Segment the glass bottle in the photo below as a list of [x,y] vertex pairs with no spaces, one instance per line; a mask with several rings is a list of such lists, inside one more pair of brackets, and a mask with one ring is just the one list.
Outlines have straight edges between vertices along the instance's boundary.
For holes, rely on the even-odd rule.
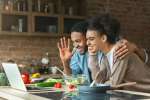
[[69,8],[69,15],[72,16],[74,12],[73,11],[73,7],[71,5]]
[[47,13],[48,13],[48,7],[50,7],[46,4],[44,8],[44,12]]
[[9,1],[7,1],[6,3],[5,1],[4,10],[9,11],[10,10],[9,5]]
[[49,63],[49,56],[48,58],[49,54],[47,51],[44,56],[43,55],[41,62],[43,63],[41,64],[48,65]]
[[47,51],[43,57],[42,57],[41,61],[42,65],[41,69],[42,73],[47,74],[49,71],[49,67],[48,69],[49,65],[48,67],[49,63],[49,53]]
[[21,18],[19,19],[18,20],[18,26],[19,26],[18,30],[19,32],[23,32],[23,19]]
[[37,11],[40,12],[41,12],[41,0],[38,0],[37,3]]
[[13,11],[13,1],[11,0],[8,1],[9,9],[11,11]]
[[27,9],[27,2],[24,0],[23,0],[22,4],[23,8],[23,11],[26,11]]
[[17,1],[17,11],[21,11],[21,2],[19,1]]

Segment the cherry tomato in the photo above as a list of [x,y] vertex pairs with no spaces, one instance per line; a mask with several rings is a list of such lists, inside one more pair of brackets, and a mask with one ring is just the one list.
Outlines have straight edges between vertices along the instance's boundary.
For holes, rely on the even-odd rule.
[[56,88],[57,88],[57,83],[53,86]]
[[70,84],[69,87],[69,89],[74,89],[75,87],[75,85]]
[[26,84],[30,84],[29,74],[25,73],[24,72],[21,76],[24,83]]
[[62,84],[58,82],[59,83],[57,83],[53,86],[56,88],[61,88],[62,86]]

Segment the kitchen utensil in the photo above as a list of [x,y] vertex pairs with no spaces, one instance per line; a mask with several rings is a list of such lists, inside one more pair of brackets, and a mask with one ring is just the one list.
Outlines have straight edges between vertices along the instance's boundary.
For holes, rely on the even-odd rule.
[[88,93],[104,93],[108,90],[112,90],[122,88],[120,87],[125,87],[134,85],[137,83],[135,82],[126,82],[128,83],[123,83],[116,85],[110,86],[112,85],[104,84],[99,84],[96,86],[88,87],[90,86],[79,86],[79,92]]
[[126,82],[128,83],[124,83],[116,85],[111,86],[111,89],[117,89],[123,87],[131,86],[136,84],[136,82]]
[[93,87],[96,81],[96,79],[97,79],[100,72],[101,71],[97,72],[97,73],[94,79],[90,85],[90,87]]
[[105,93],[106,91],[111,89],[111,86],[109,85],[103,84],[105,85],[97,86],[88,87],[90,86],[79,86],[79,92],[84,93]]

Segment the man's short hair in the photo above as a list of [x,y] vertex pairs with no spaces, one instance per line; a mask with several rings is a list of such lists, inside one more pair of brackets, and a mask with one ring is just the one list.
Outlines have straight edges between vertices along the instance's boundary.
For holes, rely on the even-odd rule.
[[102,14],[104,15],[94,17],[92,18],[88,21],[89,23],[89,25],[87,29],[89,30],[93,30],[96,31],[101,35],[105,34],[107,36],[107,40],[108,42],[113,44],[116,43],[116,42],[119,38],[120,25],[119,21],[112,16],[111,16],[108,14]]
[[82,21],[77,23],[71,28],[71,32],[79,32],[83,35],[86,36],[87,29],[88,25],[88,22],[86,21]]

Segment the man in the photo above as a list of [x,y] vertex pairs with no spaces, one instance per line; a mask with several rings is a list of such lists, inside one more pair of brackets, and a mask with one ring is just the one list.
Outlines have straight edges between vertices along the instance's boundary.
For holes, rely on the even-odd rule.
[[[76,50],[73,50],[73,53],[71,52],[70,47],[70,39],[62,38],[61,38],[59,43],[58,44],[59,51],[61,60],[64,68],[64,72],[68,75],[72,74],[76,75],[78,74],[82,74],[86,75],[87,78],[89,82],[89,84],[92,80],[92,75],[94,79],[94,77],[96,72],[99,71],[99,67],[97,67],[100,62],[100,61],[102,54],[101,52],[97,52],[98,50],[97,46],[91,46],[88,48],[87,49],[86,40],[86,34],[88,23],[86,22],[80,22],[73,26],[73,28],[71,30],[71,39],[73,43],[73,45]],[[121,57],[126,55],[126,53],[131,52],[131,48],[133,52],[134,50],[139,51],[137,50],[141,51],[139,49],[135,49],[127,41],[124,43],[125,42],[118,44],[117,54],[116,56],[121,58]],[[88,58],[89,58],[93,59],[89,61]],[[89,53],[87,52],[88,50],[89,52]],[[87,63],[90,62],[92,63]],[[92,73],[93,75],[90,74]],[[141,55],[143,55],[142,53]],[[93,57],[90,57],[91,56]],[[92,65],[89,65],[90,64]],[[91,67],[92,66],[94,67]]]
[[71,52],[70,47],[70,42],[69,38],[68,41],[66,38],[62,38],[60,39],[60,43],[58,43],[58,46],[61,60],[64,68],[64,72],[68,75],[73,74],[73,75],[82,74],[86,75],[86,77],[89,83],[92,81],[90,73],[90,70],[88,69],[88,65],[87,61],[88,55],[86,41],[86,31],[88,23],[86,22],[80,22],[82,23],[77,23],[71,30],[71,39],[73,43],[74,48],[73,52]]
[[89,25],[87,31],[87,44],[89,47],[93,45],[91,44],[99,44],[99,49],[103,51],[101,52],[104,52],[105,56],[104,56],[100,66],[100,70],[98,73],[97,78],[96,78],[98,83],[108,83],[112,85],[117,85],[123,83],[132,82],[136,82],[137,84],[132,86],[126,87],[123,88],[125,89],[137,91],[150,92],[150,67],[146,66],[145,64],[136,53],[133,52],[129,55],[125,57],[122,59],[114,59],[114,52],[117,45],[117,43],[116,41],[119,37],[120,23],[114,18],[113,17],[106,14],[99,17],[92,18],[89,22]]

